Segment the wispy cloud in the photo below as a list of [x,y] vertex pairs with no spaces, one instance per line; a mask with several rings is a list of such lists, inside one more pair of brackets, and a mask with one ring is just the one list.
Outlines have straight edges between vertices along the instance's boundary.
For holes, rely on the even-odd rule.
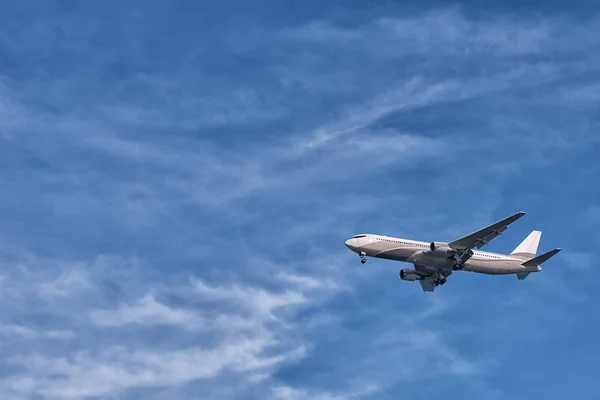
[[341,394],[337,394],[325,392],[319,392],[309,391],[302,389],[297,389],[287,386],[281,386],[274,388],[274,392],[273,399],[284,400],[301,400],[305,399],[326,400],[335,400],[350,399],[363,398],[377,392],[378,388],[374,386],[365,385],[365,388],[355,391],[350,390],[346,391]]
[[[577,26],[572,25],[569,20],[562,17],[529,18],[525,17],[520,19],[508,14],[490,14],[476,18],[469,17],[462,11],[455,7],[446,7],[400,17],[388,16],[373,19],[352,27],[344,27],[328,20],[311,21],[299,27],[286,29],[284,33],[285,37],[303,41],[307,40],[325,45],[333,44],[337,46],[352,47],[355,51],[376,54],[377,57],[400,57],[404,54],[423,54],[429,57],[452,54],[472,57],[473,53],[492,55],[496,57],[522,56],[531,57],[545,54],[549,47],[564,51],[586,48],[590,42],[597,43],[597,38],[585,37],[590,28],[598,24],[598,19],[592,15],[585,23]],[[433,49],[441,50],[442,54],[432,54]],[[565,29],[568,35],[560,35]],[[583,41],[573,41],[574,37]]]
[[39,331],[39,330],[21,325],[11,325],[0,325],[0,335],[10,338],[15,336],[20,337],[24,339],[33,339],[39,337],[44,337],[58,339],[67,339],[72,338],[75,336],[74,332],[65,330],[57,330]]
[[[302,346],[289,347],[272,355],[266,354],[266,350],[279,344],[271,328],[263,325],[279,319],[271,313],[276,309],[306,302],[301,294],[293,292],[279,296],[264,290],[245,287],[237,287],[233,289],[211,288],[197,281],[198,297],[218,302],[211,307],[218,307],[222,302],[235,304],[230,318],[207,318],[189,310],[183,310],[158,303],[152,295],[147,295],[131,306],[122,304],[114,310],[91,310],[90,317],[93,323],[104,328],[127,328],[127,324],[150,325],[171,325],[193,330],[219,331],[225,335],[214,346],[194,344],[174,351],[148,348],[142,344],[128,349],[117,345],[108,346],[100,351],[79,350],[66,357],[55,357],[40,355],[13,357],[8,361],[20,365],[29,374],[13,376],[4,382],[4,386],[14,392],[26,395],[41,395],[62,398],[76,398],[105,395],[135,387],[172,385],[193,380],[211,378],[227,370],[251,373],[267,370],[282,362],[303,356]],[[4,332],[34,337],[35,331],[21,327],[6,326]],[[247,307],[251,314],[245,313],[237,319],[245,324],[234,324],[238,306]],[[71,299],[81,298],[75,292],[70,292]],[[58,332],[48,332],[49,337],[57,336]],[[255,333],[248,336],[248,329]],[[211,314],[208,308],[203,313]],[[27,377],[34,377],[34,381]]]
[[[309,20],[301,13],[279,15],[275,24],[258,5],[253,18],[189,22],[178,6],[115,9],[100,2],[93,11],[81,6],[59,16],[40,8],[6,25],[12,33],[2,38],[17,69],[0,67],[0,173],[4,183],[0,192],[0,334],[10,345],[0,346],[5,374],[0,386],[2,398],[65,398],[112,397],[182,398],[363,399],[447,393],[456,397],[513,398],[521,382],[489,378],[516,367],[537,372],[539,365],[521,358],[532,347],[549,345],[552,333],[569,331],[557,318],[581,324],[571,306],[595,303],[593,284],[580,281],[591,255],[565,252],[566,261],[582,269],[546,270],[524,282],[458,274],[432,297],[396,277],[399,264],[376,260],[363,266],[342,244],[347,235],[366,230],[422,238],[459,236],[518,209],[535,209],[537,224],[564,228],[551,240],[565,247],[580,235],[557,215],[572,215],[573,209],[590,210],[580,228],[593,230],[595,208],[568,193],[595,193],[589,183],[598,167],[581,155],[595,145],[593,104],[598,58],[597,18],[465,13],[453,7],[417,13],[402,11],[332,14],[320,7]],[[163,26],[164,15],[179,17],[176,26]],[[546,183],[550,178],[570,190],[559,190]],[[200,15],[223,15],[209,6]],[[12,27],[33,25],[27,34]]]
[[144,351],[129,351],[123,348],[111,348],[93,356],[86,352],[75,353],[70,359],[38,356],[20,357],[13,358],[10,362],[24,368],[35,377],[33,381],[27,378],[12,377],[4,382],[3,387],[24,395],[38,395],[62,398],[77,398],[109,395],[134,387],[146,387],[175,385],[191,380],[211,378],[228,369],[235,371],[243,371],[266,368],[294,356],[281,354],[273,357],[259,357],[265,344],[255,340],[239,340],[228,342],[220,347],[211,349],[191,348],[168,352]]
[[[113,309],[88,309],[89,320],[98,328],[128,332],[132,326],[167,326],[200,333],[200,338],[212,338],[206,344],[193,338],[180,339],[176,351],[161,347],[153,348],[143,339],[136,344],[126,347],[112,343],[95,350],[87,349],[76,350],[87,337],[87,329],[81,332],[73,351],[61,357],[38,354],[9,357],[6,361],[11,365],[18,365],[24,373],[11,375],[3,384],[5,395],[38,395],[60,398],[75,398],[110,395],[133,388],[176,385],[199,380],[205,380],[233,373],[248,375],[249,382],[255,376],[268,375],[277,365],[297,359],[306,353],[307,344],[290,332],[297,328],[293,315],[303,306],[315,306],[314,300],[326,290],[329,297],[335,293],[336,286],[321,283],[311,278],[281,273],[277,281],[289,288],[279,293],[263,288],[240,284],[211,286],[196,277],[187,286],[153,283],[154,293],[169,297],[183,295],[186,303],[200,305],[197,309],[181,308],[158,301],[155,294],[148,293],[130,304],[122,303]],[[54,287],[57,283],[80,281],[89,282],[88,291],[79,291],[74,285],[59,285],[62,290],[44,293],[66,303],[85,300],[89,306],[94,304],[101,287],[93,281],[101,276],[93,276],[96,271],[83,272],[80,268],[71,269],[71,276],[77,276],[78,280],[64,279],[52,280],[48,283],[36,282],[37,287]],[[43,333],[17,325],[3,325],[0,332],[33,340]],[[49,339],[74,337],[70,331],[46,331],[43,335]],[[122,283],[137,292],[136,274],[121,275]],[[119,268],[119,263],[102,265],[103,276],[108,277],[117,272],[110,268]],[[10,284],[19,286],[25,283],[14,276]],[[104,335],[113,335],[107,331]]]
[[201,326],[203,321],[191,311],[173,309],[156,301],[153,296],[148,294],[141,299],[134,305],[121,304],[116,311],[99,310],[95,310],[90,313],[90,317],[97,325],[106,327],[119,326],[130,323],[139,324],[174,325],[179,325],[191,329]]

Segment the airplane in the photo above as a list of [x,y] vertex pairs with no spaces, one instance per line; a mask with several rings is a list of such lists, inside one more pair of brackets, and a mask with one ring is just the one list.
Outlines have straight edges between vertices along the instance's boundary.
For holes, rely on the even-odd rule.
[[448,277],[455,271],[464,271],[492,275],[516,274],[517,278],[523,281],[530,273],[542,271],[541,265],[562,250],[557,248],[536,257],[542,231],[534,230],[508,255],[477,250],[484,246],[507,229],[509,225],[527,213],[520,211],[515,214],[468,235],[449,242],[425,242],[374,234],[359,234],[352,237],[345,242],[346,247],[359,255],[363,264],[366,262],[366,256],[412,263],[415,269],[400,269],[399,276],[401,280],[419,282],[424,292],[432,292],[440,285],[444,285]]

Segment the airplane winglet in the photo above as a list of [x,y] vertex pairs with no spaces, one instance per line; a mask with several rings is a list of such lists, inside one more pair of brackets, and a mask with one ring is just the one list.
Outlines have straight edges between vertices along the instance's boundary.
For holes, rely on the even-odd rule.
[[561,248],[557,248],[538,256],[531,259],[521,264],[527,267],[538,266],[540,265],[555,255],[562,250]]

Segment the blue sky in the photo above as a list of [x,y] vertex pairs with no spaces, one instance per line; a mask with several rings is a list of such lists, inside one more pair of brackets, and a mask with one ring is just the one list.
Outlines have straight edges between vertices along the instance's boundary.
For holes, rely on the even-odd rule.
[[[0,398],[9,399],[427,399],[443,394],[445,399],[596,398],[600,325],[595,316],[600,302],[594,273],[600,222],[598,146],[600,141],[600,16],[597,2],[504,1],[492,6],[481,2],[407,1],[127,1],[75,2],[2,2],[0,12]],[[436,293],[423,294],[418,284],[398,280],[399,263],[370,259],[364,266],[342,243],[354,233],[373,232],[422,240],[451,240],[520,210],[529,213],[489,246],[490,251],[509,252],[533,229],[543,230],[540,252],[561,246],[564,250],[539,273],[524,280],[457,273]]]

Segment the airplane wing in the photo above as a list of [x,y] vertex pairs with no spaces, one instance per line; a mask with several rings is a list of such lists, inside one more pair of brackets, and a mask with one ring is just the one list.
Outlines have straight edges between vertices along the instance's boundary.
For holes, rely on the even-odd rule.
[[523,210],[509,217],[485,227],[477,231],[448,243],[451,248],[458,250],[470,250],[476,247],[479,249],[490,242],[493,239],[498,236],[508,228],[508,226],[526,214]]
[[510,224],[525,215],[525,212],[519,212],[513,215],[479,230],[468,235],[448,243],[451,248],[464,250],[468,249],[472,249],[475,247],[480,248],[486,244],[506,230]]
[[473,255],[472,248],[481,248],[507,229],[509,225],[526,214],[527,213],[521,211],[513,215],[477,231],[448,243],[449,247],[458,251],[457,263],[463,263]]
[[423,292],[433,292],[437,286],[436,284],[435,286],[435,278],[432,276],[424,278],[418,281],[420,284],[422,288]]
[[[446,283],[446,278],[452,274],[452,271],[442,271],[434,272],[426,268],[424,265],[414,264],[416,270],[420,272],[424,278],[419,280],[419,284],[420,284],[424,292],[433,292],[438,285]],[[439,281],[443,279],[442,283]],[[431,275],[425,275],[429,273]]]

